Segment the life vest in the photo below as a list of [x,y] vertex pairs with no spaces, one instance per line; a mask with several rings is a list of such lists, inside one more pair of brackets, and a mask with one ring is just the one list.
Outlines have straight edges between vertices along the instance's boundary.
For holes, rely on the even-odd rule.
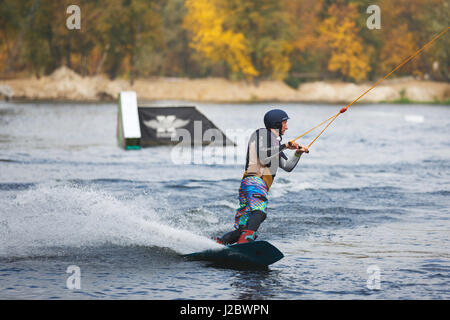
[[[262,178],[266,185],[268,191],[270,188],[276,175],[276,172],[279,166],[279,156],[287,157],[280,151],[280,140],[271,130],[264,128],[262,128],[255,131],[250,138],[247,151],[245,170],[243,177],[250,176],[256,176]],[[261,161],[261,157],[264,157],[266,161]]]

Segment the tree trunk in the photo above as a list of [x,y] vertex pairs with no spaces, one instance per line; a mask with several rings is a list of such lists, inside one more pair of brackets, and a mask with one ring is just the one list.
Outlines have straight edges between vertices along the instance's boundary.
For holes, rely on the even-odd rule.
[[104,63],[107,57],[108,51],[110,47],[109,43],[105,48],[101,58],[96,68],[95,75],[98,75],[101,71]]

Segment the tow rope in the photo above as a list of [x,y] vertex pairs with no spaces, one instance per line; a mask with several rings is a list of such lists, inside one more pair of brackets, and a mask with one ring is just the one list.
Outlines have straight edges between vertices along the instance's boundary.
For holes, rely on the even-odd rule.
[[344,107],[337,113],[331,117],[317,125],[311,129],[294,139],[289,141],[289,145],[307,134],[317,128],[328,122],[329,122],[325,127],[310,143],[307,148],[309,149],[311,146],[322,134],[336,119],[339,115],[343,113],[352,105],[374,88],[387,78],[393,73],[414,58],[436,40],[448,31],[450,27],[448,27],[441,32],[412,55],[406,59],[396,67],[390,72],[364,92],[358,97],[346,106]]

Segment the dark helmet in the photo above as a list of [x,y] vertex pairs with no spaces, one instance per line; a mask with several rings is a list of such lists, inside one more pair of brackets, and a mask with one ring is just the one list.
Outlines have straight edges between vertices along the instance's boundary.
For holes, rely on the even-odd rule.
[[289,119],[287,113],[282,110],[278,109],[272,109],[265,114],[264,119],[264,123],[266,128],[269,129],[273,128],[276,129],[281,129],[282,127],[282,122]]

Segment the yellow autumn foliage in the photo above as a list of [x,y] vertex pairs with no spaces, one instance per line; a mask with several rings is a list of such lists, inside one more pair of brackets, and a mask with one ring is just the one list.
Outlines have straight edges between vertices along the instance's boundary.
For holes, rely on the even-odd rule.
[[[406,25],[403,25],[393,30],[388,34],[387,34],[385,39],[384,44],[380,52],[380,71],[383,73],[387,73],[393,69],[402,61],[407,57],[417,50],[414,39],[412,33],[408,31]],[[398,73],[405,72],[414,72],[415,63],[411,63],[404,66]]]
[[215,0],[186,0],[185,6],[189,9],[184,21],[184,27],[193,34],[191,45],[194,49],[200,52],[207,58],[214,62],[225,61],[234,73],[241,73],[249,78],[255,77],[258,73],[252,64],[248,47],[244,34],[224,29],[224,16],[217,5]]
[[328,45],[331,50],[331,56],[328,62],[328,69],[334,72],[338,72],[345,77],[353,79],[357,81],[365,79],[370,70],[369,57],[362,44],[363,40],[358,37],[358,28],[356,24],[357,12],[356,7],[351,4],[341,6],[333,5],[329,7],[329,17],[325,19],[318,28],[320,34],[322,38]]

